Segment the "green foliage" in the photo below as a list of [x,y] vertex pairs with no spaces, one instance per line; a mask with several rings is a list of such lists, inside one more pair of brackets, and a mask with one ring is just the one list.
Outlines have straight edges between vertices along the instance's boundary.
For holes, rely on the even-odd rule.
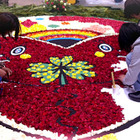
[[23,6],[19,6],[15,4],[14,6],[8,7],[4,5],[0,5],[1,12],[11,12],[16,15],[20,17],[27,16],[31,16],[48,15],[61,15],[74,16],[97,17],[109,18],[118,20],[129,21],[136,22],[139,20],[133,19],[128,19],[124,17],[123,10],[119,9],[113,9],[109,7],[102,7],[98,6],[92,7],[87,7],[76,5],[72,5],[65,11],[60,12],[56,11],[46,10],[46,8],[45,4],[43,5],[37,6],[33,5]]
[[57,12],[61,13],[62,12],[67,11],[67,10],[70,6],[71,5],[67,3],[67,0],[45,0],[45,5],[47,13],[48,12]]

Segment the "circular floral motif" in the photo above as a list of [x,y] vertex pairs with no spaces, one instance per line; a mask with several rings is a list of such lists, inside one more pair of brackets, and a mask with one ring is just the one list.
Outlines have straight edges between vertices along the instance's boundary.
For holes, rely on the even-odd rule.
[[112,47],[110,45],[106,44],[100,44],[99,47],[99,49],[103,51],[104,52],[111,52],[112,51]]
[[19,46],[14,48],[11,50],[11,55],[19,55],[23,53],[24,53],[24,52],[26,48],[23,46]]

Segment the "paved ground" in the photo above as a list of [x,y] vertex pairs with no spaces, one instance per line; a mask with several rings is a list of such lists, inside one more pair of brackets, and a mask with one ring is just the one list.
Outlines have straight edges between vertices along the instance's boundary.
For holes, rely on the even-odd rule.
[[9,0],[9,6],[11,6],[16,3],[16,4],[21,6],[35,4],[36,5],[40,5],[45,1],[43,0]]

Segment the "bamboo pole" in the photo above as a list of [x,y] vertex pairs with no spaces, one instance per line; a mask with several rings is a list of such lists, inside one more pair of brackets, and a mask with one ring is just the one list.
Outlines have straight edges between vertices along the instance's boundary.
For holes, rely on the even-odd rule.
[[114,73],[112,71],[111,74],[112,80],[113,88],[116,88],[114,77]]

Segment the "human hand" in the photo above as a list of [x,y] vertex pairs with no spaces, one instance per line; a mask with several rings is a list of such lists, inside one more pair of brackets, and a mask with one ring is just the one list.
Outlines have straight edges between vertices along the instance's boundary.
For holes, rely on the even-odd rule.
[[121,75],[120,74],[118,78],[122,83],[123,81],[125,77],[125,76],[126,75],[122,74]]
[[7,77],[7,75],[6,71],[5,71],[2,69],[0,69],[0,77],[5,78],[3,77]]
[[12,72],[9,68],[5,67],[2,67],[2,71],[3,69],[6,73],[5,77],[9,77],[12,73]]

